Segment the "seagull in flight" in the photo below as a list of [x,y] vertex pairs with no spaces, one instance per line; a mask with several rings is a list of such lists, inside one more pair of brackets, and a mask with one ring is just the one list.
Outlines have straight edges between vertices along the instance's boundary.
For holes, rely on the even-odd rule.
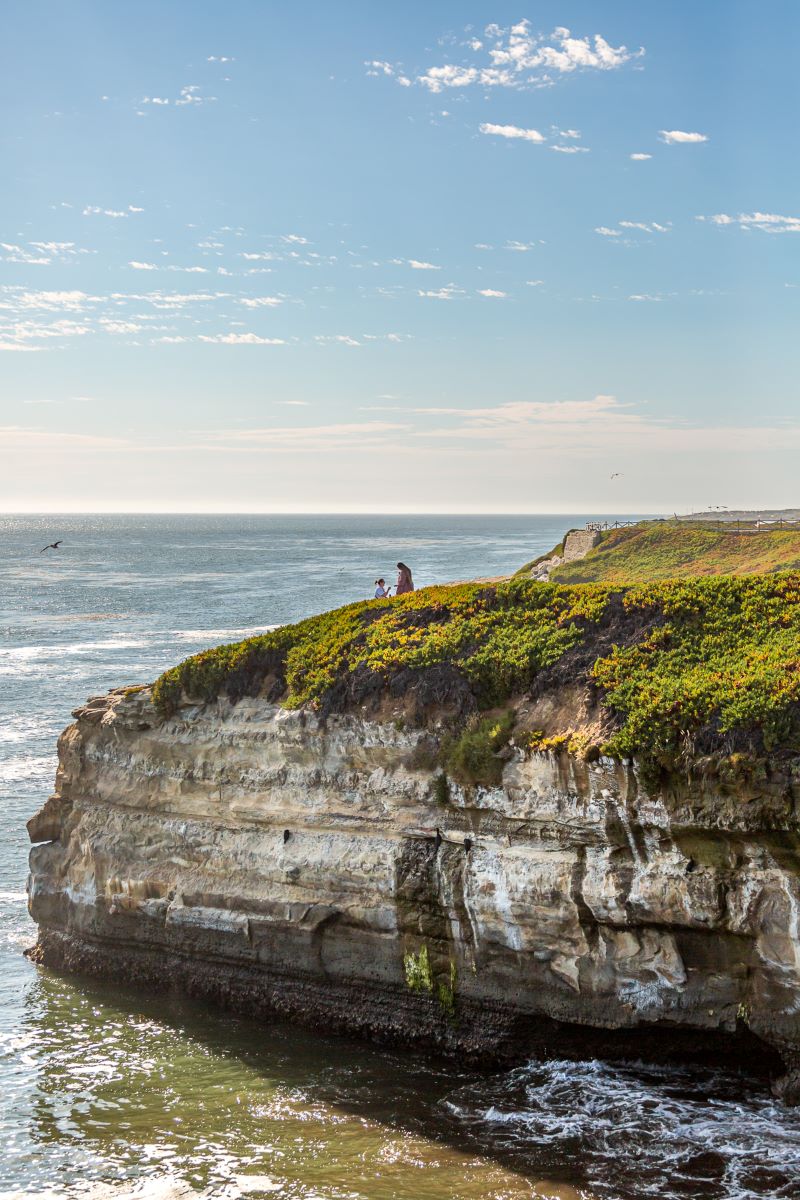
[[51,549],[57,550],[62,543],[63,539],[61,539],[44,547],[39,553],[43,553],[48,550]]

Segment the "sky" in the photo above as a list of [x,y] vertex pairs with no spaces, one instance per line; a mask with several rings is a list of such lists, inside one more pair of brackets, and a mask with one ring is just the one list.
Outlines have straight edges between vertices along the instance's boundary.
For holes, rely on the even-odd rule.
[[101,0],[6,0],[2,10],[6,59],[0,82],[0,511],[684,512],[712,505],[780,507],[800,504],[797,330],[800,307],[800,180],[797,127],[800,8],[794,0],[496,2],[331,0],[139,0],[126,6]]

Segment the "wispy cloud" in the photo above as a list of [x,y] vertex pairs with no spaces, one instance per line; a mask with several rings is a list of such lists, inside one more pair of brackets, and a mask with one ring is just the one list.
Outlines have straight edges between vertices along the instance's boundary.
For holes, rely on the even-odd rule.
[[124,209],[118,210],[91,205],[86,205],[82,211],[82,215],[87,216],[103,216],[116,219],[126,218],[133,214],[137,214],[143,212],[143,208],[137,206],[129,205]]
[[454,284],[449,284],[441,288],[429,290],[418,290],[418,296],[425,298],[431,298],[441,300],[451,300],[464,294],[463,290]]
[[361,341],[351,335],[342,334],[338,335],[316,335],[314,339],[317,342],[322,344],[331,343],[336,343],[352,347],[358,347],[362,345]]
[[435,264],[429,262],[412,259],[408,260],[408,265],[415,270],[440,270],[441,267]]
[[487,298],[507,298],[507,293],[503,291],[487,288],[485,289],[479,289],[478,294]]
[[757,229],[763,232],[772,233],[795,233],[800,232],[800,217],[782,215],[770,213],[754,212],[755,213],[732,215],[721,213],[708,216],[700,216],[695,219],[699,221],[707,221],[718,226],[729,226],[733,225],[746,230]]
[[285,339],[275,338],[266,338],[251,332],[243,333],[230,332],[225,334],[203,335],[198,335],[198,340],[202,342],[230,345],[268,345],[273,346],[286,344]]
[[679,144],[695,144],[704,143],[709,140],[706,135],[696,132],[688,132],[677,130],[668,131],[662,130],[658,132],[661,140],[668,145]]
[[279,306],[284,303],[282,297],[270,296],[262,296],[260,297],[245,297],[240,299],[239,303],[246,307],[253,308],[259,308],[266,307],[270,308]]
[[[145,96],[139,101],[140,105],[159,107],[171,106],[176,107],[195,107],[218,101],[216,96],[203,94],[199,85],[194,84],[182,87],[177,96],[172,97],[158,96]],[[211,58],[206,61],[226,62],[233,60]]]
[[615,227],[601,226],[595,228],[596,233],[607,238],[623,238],[630,233],[661,234],[669,233],[671,229],[671,223],[648,222],[625,220],[620,220]]
[[646,161],[652,159],[652,155],[648,153],[640,152],[634,152],[636,153],[631,153],[629,157],[633,161]]
[[7,262],[28,265],[50,265],[55,262],[68,263],[76,260],[78,256],[94,253],[71,242],[41,241],[31,241],[23,245],[4,242],[0,242],[0,259]]

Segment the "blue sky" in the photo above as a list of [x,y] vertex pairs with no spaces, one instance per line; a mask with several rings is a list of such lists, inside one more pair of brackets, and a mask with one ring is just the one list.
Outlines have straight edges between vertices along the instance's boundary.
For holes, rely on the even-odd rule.
[[4,176],[0,206],[0,507],[7,510],[675,511],[710,504],[787,506],[798,502],[797,320],[800,294],[796,51],[800,12],[793,3],[443,3],[191,3],[12,2],[4,7],[5,44],[14,48],[0,82]]

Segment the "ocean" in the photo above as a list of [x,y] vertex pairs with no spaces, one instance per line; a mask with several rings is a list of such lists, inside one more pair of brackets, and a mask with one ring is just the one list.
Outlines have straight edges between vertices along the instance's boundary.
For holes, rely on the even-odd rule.
[[[147,1199],[270,1197],[286,1200],[515,1200],[522,1197],[597,1200],[741,1200],[800,1197],[800,1112],[778,1106],[761,1081],[733,1072],[555,1060],[487,1075],[447,1063],[282,1026],[251,1023],[189,1002],[63,978],[33,966],[22,956],[35,937],[26,909],[27,820],[53,789],[57,736],[78,704],[115,686],[150,682],[163,668],[204,647],[235,639],[371,594],[376,576],[393,581],[398,558],[410,564],[418,584],[505,574],[551,547],[585,516],[11,516],[0,521],[0,1198],[142,1197]],[[61,549],[39,553],[57,538]]]

